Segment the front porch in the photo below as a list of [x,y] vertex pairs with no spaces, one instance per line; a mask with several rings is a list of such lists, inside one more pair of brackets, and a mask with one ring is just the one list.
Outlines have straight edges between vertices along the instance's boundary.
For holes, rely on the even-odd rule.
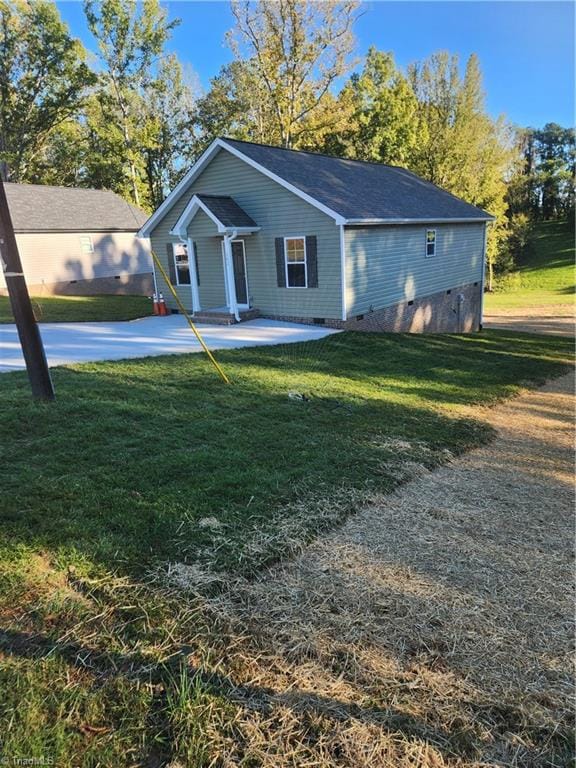
[[257,319],[260,315],[260,310],[256,308],[238,309],[238,320],[235,315],[228,306],[223,306],[197,311],[199,312],[193,312],[192,316],[195,322],[204,324],[217,325],[232,325],[241,322]]
[[253,305],[248,279],[247,260],[247,242],[261,229],[231,197],[198,194],[193,196],[170,233],[177,236],[185,248],[188,279],[190,285],[192,315],[197,322],[219,325],[230,325],[258,317],[260,313]]

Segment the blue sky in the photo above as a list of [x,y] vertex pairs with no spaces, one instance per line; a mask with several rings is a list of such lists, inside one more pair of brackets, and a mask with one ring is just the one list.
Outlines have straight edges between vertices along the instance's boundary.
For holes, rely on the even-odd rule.
[[[442,49],[459,54],[462,64],[473,51],[479,55],[484,78],[488,109],[494,116],[503,113],[516,124],[538,126],[553,121],[566,126],[574,124],[574,5],[570,2],[540,1],[503,1],[469,2],[464,0],[416,2],[409,1],[379,2],[373,0],[363,5],[364,13],[357,23],[356,32],[360,56],[372,45],[394,53],[397,63],[402,66]],[[182,19],[168,47],[196,72],[204,89],[222,65],[232,59],[223,37],[233,24],[228,2],[174,0],[166,3],[171,18],[178,17]],[[85,25],[81,3],[69,0],[57,3],[73,34],[81,38],[87,48],[94,50],[96,46]]]

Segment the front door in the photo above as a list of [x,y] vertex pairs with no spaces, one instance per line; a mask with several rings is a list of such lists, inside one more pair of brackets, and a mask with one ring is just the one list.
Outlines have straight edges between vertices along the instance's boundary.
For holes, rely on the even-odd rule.
[[244,241],[239,240],[231,242],[232,250],[232,256],[236,295],[238,305],[248,306],[248,292]]

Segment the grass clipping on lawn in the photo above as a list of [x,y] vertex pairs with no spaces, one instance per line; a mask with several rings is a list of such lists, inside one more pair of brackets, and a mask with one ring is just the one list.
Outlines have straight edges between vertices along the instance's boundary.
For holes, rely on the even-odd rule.
[[[414,482],[389,496],[359,495],[349,501],[364,509],[338,530],[312,544],[295,561],[274,567],[253,580],[231,578],[214,593],[209,573],[173,566],[168,579],[194,592],[210,614],[218,672],[237,684],[230,698],[237,706],[232,729],[222,728],[214,751],[221,765],[298,766],[484,766],[562,766],[570,764],[572,748],[571,605],[565,586],[570,580],[570,498],[570,426],[545,418],[551,390],[570,413],[570,389],[563,380],[532,396],[529,404],[516,401],[489,415],[494,425],[506,430],[496,443],[435,472],[420,471]],[[285,533],[288,547],[299,539],[290,522]],[[329,500],[323,514],[337,514]]]

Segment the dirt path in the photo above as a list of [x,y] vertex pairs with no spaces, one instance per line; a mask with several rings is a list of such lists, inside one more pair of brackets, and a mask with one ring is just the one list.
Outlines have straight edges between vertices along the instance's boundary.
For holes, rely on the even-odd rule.
[[485,312],[484,325],[485,329],[499,329],[538,334],[550,334],[566,336],[575,336],[575,327],[574,304],[562,305],[526,308],[522,309],[515,308],[503,310],[493,310]]
[[[498,430],[498,437],[488,445],[410,482],[392,495],[377,498],[340,529],[310,545],[297,560],[268,572],[258,581],[221,598],[214,604],[251,640],[231,640],[226,673],[262,692],[258,705],[243,708],[236,725],[259,766],[423,766],[568,766],[572,747],[571,686],[573,503],[573,377],[567,376],[491,410],[475,411]],[[237,764],[230,751],[228,765]]]

